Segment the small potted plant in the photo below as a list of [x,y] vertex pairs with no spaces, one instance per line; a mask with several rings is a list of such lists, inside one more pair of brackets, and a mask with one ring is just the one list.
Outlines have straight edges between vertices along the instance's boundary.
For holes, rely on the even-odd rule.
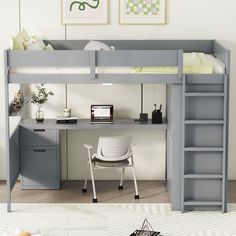
[[55,94],[51,91],[47,91],[46,86],[45,88],[44,84],[38,84],[40,85],[35,85],[35,86],[37,90],[36,92],[32,92],[31,101],[31,103],[38,105],[38,109],[36,113],[36,121],[39,122],[43,122],[44,120],[44,114],[42,110],[41,111],[42,106],[48,99],[49,95],[53,95]]

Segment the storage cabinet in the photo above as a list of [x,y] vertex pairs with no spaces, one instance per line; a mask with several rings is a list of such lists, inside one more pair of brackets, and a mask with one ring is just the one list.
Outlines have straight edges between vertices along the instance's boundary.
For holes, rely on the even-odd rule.
[[23,189],[60,189],[60,174],[59,168],[60,164],[59,153],[59,147],[58,143],[59,139],[57,130],[33,129],[28,129],[21,127],[20,133],[21,141],[21,164],[22,186]]

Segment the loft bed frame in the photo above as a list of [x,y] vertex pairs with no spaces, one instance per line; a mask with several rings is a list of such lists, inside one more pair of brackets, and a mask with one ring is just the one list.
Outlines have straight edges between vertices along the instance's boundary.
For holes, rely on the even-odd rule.
[[[223,212],[227,211],[226,201],[228,144],[228,112],[230,65],[230,51],[214,40],[111,40],[102,42],[115,47],[116,51],[83,51],[84,47],[88,41],[66,40],[45,41],[54,47],[55,51],[5,51],[5,67],[6,129],[7,191],[7,209],[11,212],[11,193],[20,174],[20,156],[19,137],[20,121],[11,133],[9,119],[9,84],[20,84],[22,88],[24,84],[41,83],[65,83],[88,84],[110,83],[119,84],[134,84],[147,83],[156,84],[161,83],[167,85],[167,121],[168,125],[167,136],[167,149],[168,187],[171,205],[173,210],[192,210],[202,207],[219,207]],[[225,74],[215,74],[189,75],[183,74],[183,52],[200,52],[212,54],[223,62],[226,68]],[[177,74],[108,74],[96,73],[96,67],[134,67],[143,66],[178,67]],[[90,67],[90,74],[13,74],[10,69],[16,67]],[[193,161],[188,160],[192,158],[196,161],[197,155],[206,154],[209,166],[211,164],[209,154],[217,153],[217,157],[222,153],[222,158],[215,170],[210,168],[205,168],[206,173],[201,172],[200,167],[206,166],[205,162],[201,163],[197,160],[198,166],[193,167]],[[213,132],[210,136],[216,146],[204,146],[200,147],[190,146],[195,142],[200,144],[201,135],[206,136],[203,140],[209,139],[209,135],[202,130],[201,126]],[[217,106],[207,113],[205,109],[200,108],[200,101],[205,102],[201,105]],[[215,127],[216,132],[222,131],[219,138],[214,137],[215,131],[210,128]],[[197,128],[202,135],[195,134],[191,135],[191,131],[196,133]],[[219,119],[215,120],[213,115],[217,115]],[[195,112],[190,108],[195,106]],[[211,195],[216,190],[216,196]],[[202,116],[196,115],[197,111]],[[215,174],[217,168],[219,173]],[[212,98],[216,98],[215,102]]]

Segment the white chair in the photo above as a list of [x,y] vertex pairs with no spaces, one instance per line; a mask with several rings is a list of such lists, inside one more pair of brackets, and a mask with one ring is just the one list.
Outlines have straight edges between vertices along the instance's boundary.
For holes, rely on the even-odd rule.
[[132,136],[123,136],[119,137],[100,137],[98,142],[97,153],[91,154],[91,150],[94,147],[88,144],[84,144],[84,146],[88,152],[88,160],[87,169],[84,186],[82,193],[87,193],[87,186],[88,174],[90,170],[93,192],[93,203],[96,203],[97,201],[96,191],[94,179],[94,174],[93,169],[114,168],[122,168],[122,173],[119,187],[118,188],[119,190],[123,190],[123,182],[125,170],[126,167],[132,167],[133,171],[134,184],[135,188],[135,199],[139,199],[139,197],[136,178],[134,165],[133,154],[131,143]]

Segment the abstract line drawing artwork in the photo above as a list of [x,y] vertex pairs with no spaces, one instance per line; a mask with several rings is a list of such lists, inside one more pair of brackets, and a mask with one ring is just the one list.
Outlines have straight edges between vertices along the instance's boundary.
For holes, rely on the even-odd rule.
[[73,6],[76,5],[78,5],[78,10],[83,11],[85,11],[87,6],[88,7],[95,9],[98,8],[100,1],[101,0],[94,0],[92,1],[96,4],[94,5],[93,5],[86,1],[73,1],[70,6],[70,11],[74,10],[73,9]]
[[84,1],[76,0],[62,0],[62,23],[65,24],[108,24],[108,4],[109,0],[88,0]]
[[166,9],[165,11],[166,5],[166,0],[120,0],[120,24],[147,24],[145,25],[152,24],[165,24],[166,14]]

